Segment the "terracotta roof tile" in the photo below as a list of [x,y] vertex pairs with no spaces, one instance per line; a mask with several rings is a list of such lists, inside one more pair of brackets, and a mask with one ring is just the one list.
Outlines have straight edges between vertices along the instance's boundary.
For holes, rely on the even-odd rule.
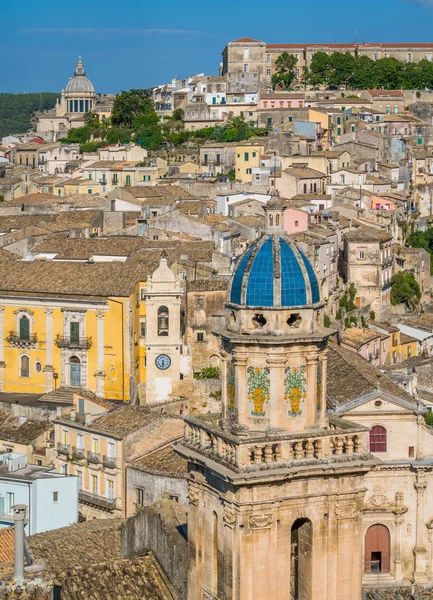
[[171,446],[169,446],[145,455],[145,456],[139,458],[129,465],[131,468],[155,474],[168,475],[176,477],[186,477],[188,472],[188,461],[183,458],[178,454],[174,450]]

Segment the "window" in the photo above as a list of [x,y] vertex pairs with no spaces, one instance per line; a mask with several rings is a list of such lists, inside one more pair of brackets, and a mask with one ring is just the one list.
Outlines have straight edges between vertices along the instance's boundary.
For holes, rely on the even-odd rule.
[[88,188],[87,192],[88,194],[92,194],[93,193],[92,188]]
[[243,57],[244,55],[244,60],[248,60],[249,56],[249,48],[244,48]]
[[137,505],[140,506],[145,506],[145,494],[144,489],[140,488],[136,488],[137,501]]
[[407,349],[407,357],[408,359],[411,358],[411,346],[408,346]]
[[63,475],[67,475],[68,473],[68,467],[67,463],[61,465],[61,472]]
[[431,61],[432,61],[432,53],[427,53],[426,58],[426,60]]
[[35,364],[35,370],[37,373],[41,373],[42,369],[42,365],[38,360]]
[[414,458],[415,455],[414,450],[414,446],[409,446],[408,449],[408,457],[410,458]]
[[204,342],[204,332],[197,332],[197,342]]
[[385,53],[384,56],[384,58],[389,58],[389,53]]
[[305,182],[303,185],[303,191],[305,195],[307,192],[307,185]]
[[27,377],[27,379],[30,375],[29,370],[30,364],[29,357],[25,355],[21,357],[20,362],[20,376],[23,377]]
[[243,67],[244,74],[245,72],[246,74],[249,70],[249,66],[248,64],[244,64]]
[[158,309],[157,325],[158,329],[158,336],[169,336],[169,309],[165,306],[160,306]]
[[266,64],[271,64],[271,54],[267,54],[266,57]]
[[337,135],[340,136],[341,134],[341,129],[339,126],[337,129]]
[[92,438],[92,451],[94,454],[98,454],[99,452],[99,439],[97,438]]
[[93,494],[97,494],[98,492],[98,477],[95,475],[91,475],[91,493]]
[[79,489],[82,489],[83,475],[82,471],[77,470],[76,473],[76,475],[78,479],[78,485]]
[[141,322],[140,320],[140,336],[141,338],[145,338],[146,336],[146,320],[142,320]]
[[375,62],[378,58],[378,54],[377,53],[373,53],[373,59]]
[[126,185],[130,185],[131,181],[131,179],[130,175],[126,175]]
[[244,152],[244,160],[245,162],[249,161],[249,154],[248,152]]
[[255,158],[256,156],[256,152],[252,152],[252,157]]
[[246,170],[246,174],[249,175],[253,174],[252,173],[252,169],[251,168],[247,168]]
[[369,436],[370,438],[370,452],[387,452],[387,437],[386,430],[383,426],[377,425],[371,428]]
[[365,252],[364,250],[360,250],[359,253],[359,259],[361,259],[361,260],[365,258]]
[[205,301],[204,296],[197,296],[195,299],[195,306],[196,310],[204,310],[205,308]]
[[80,332],[79,330],[80,326],[79,322],[70,322],[70,341],[73,343],[77,343],[79,342]]
[[408,63],[412,63],[412,53],[408,53],[407,56],[407,61]]
[[114,498],[114,482],[111,480],[107,480],[107,495],[108,499],[113,500]]
[[59,497],[59,493],[60,492],[56,491],[54,492],[53,493],[53,503],[58,503]]
[[185,270],[179,270],[178,273],[178,280],[181,281],[186,281],[187,277],[187,274]]
[[114,442],[108,442],[108,450],[107,448],[108,455],[107,453],[108,458],[114,459],[115,457],[115,446]]
[[295,227],[298,227],[299,225],[299,221],[295,221]]
[[341,175],[340,176],[340,184],[344,184],[345,182],[345,175],[343,174]]
[[398,343],[397,338],[397,334],[394,333],[392,337],[392,344],[393,346],[397,346]]
[[77,450],[83,450],[84,446],[84,442],[83,435],[81,434],[77,434],[76,439],[76,446]]
[[19,336],[21,341],[29,341],[30,337],[30,322],[29,320],[26,316],[22,316],[19,321]]
[[13,510],[12,508],[15,504],[14,493],[8,492],[6,494],[6,510],[8,514],[13,514]]

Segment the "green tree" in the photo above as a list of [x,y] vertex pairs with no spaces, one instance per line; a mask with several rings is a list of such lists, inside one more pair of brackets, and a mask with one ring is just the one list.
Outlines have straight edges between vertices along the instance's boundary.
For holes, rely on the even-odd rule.
[[116,98],[113,105],[112,114],[111,118],[113,125],[123,127],[131,127],[134,120],[137,116],[144,114],[149,111],[152,105],[149,93],[147,90],[141,89],[132,89],[129,91],[123,91]]
[[184,117],[184,110],[180,108],[178,108],[173,112],[172,119],[175,121],[182,121]]
[[85,125],[96,129],[99,128],[100,124],[99,116],[97,113],[88,111],[84,115],[84,119]]
[[330,59],[329,55],[325,52],[316,52],[313,56],[308,70],[305,75],[307,83],[313,86],[323,85],[328,83],[329,72],[330,64]]
[[421,295],[419,286],[412,274],[406,271],[402,271],[395,274],[393,278],[391,293],[391,304],[394,306],[405,303],[409,308],[414,308],[419,302]]
[[297,60],[295,56],[291,55],[284,51],[276,60],[275,65],[276,73],[272,77],[272,84],[274,89],[278,86],[286,89],[290,87],[291,83],[295,80],[296,76],[296,68]]
[[31,128],[32,122],[36,112],[40,110],[44,111],[54,108],[56,102],[59,97],[59,93],[43,92],[41,93],[15,94],[0,94],[0,138],[15,133],[25,133]]
[[343,86],[347,87],[353,79],[356,62],[356,58],[351,54],[347,52],[345,53],[335,52],[329,57],[327,81],[329,85],[338,87]]

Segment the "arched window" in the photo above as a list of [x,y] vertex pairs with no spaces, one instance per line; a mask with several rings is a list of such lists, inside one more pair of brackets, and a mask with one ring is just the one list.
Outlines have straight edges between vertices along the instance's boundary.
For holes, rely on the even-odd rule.
[[276,226],[279,226],[280,222],[280,216],[278,213],[276,216]]
[[376,425],[371,428],[370,433],[370,452],[387,452],[387,433],[385,427],[378,425]]
[[73,355],[70,360],[70,386],[77,387],[81,386],[81,362],[79,358]]
[[29,377],[30,375],[29,371],[30,365],[29,357],[25,355],[22,355],[20,361],[20,376],[23,377]]
[[158,331],[158,336],[169,336],[169,309],[165,306],[160,306],[158,309],[158,317],[157,321]]
[[21,316],[19,320],[19,334],[20,340],[25,341],[29,341],[30,337],[30,323],[29,319],[25,316]]

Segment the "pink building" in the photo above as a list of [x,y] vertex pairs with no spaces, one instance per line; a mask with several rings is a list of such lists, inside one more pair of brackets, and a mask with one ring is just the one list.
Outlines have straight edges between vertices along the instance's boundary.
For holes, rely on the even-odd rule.
[[370,195],[370,210],[395,210],[396,206],[394,202],[390,198],[385,198],[375,195]]
[[305,93],[299,92],[290,92],[286,93],[270,93],[261,95],[259,102],[259,109],[267,110],[272,109],[282,109],[303,108],[305,105]]
[[307,231],[308,227],[308,213],[302,210],[294,208],[286,208],[284,212],[284,227],[285,231],[289,234],[297,233]]

